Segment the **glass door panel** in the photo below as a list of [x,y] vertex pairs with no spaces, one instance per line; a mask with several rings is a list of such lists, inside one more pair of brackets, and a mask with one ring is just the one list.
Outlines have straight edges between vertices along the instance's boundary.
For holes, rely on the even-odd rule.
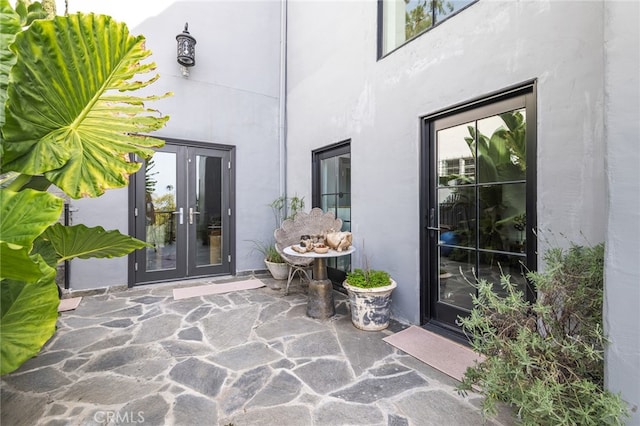
[[511,255],[502,253],[484,252],[480,252],[479,261],[478,278],[494,283],[494,291],[502,294],[502,288],[499,284],[501,275],[509,276],[512,283],[516,285],[517,289],[526,294],[527,286],[527,281],[525,277],[527,270],[525,266],[526,258],[523,254]]
[[455,187],[466,184],[471,184],[475,182],[475,157],[474,152],[475,142],[474,138],[470,135],[470,131],[473,127],[473,122],[469,122],[453,127],[437,131],[437,156],[438,186],[447,187]]
[[508,275],[528,295],[525,273],[528,257],[535,257],[526,242],[526,230],[534,227],[527,222],[527,191],[531,184],[527,180],[527,125],[524,105],[525,97],[515,97],[482,107],[429,121],[428,165],[428,205],[426,213],[427,233],[428,272],[427,279],[429,320],[456,330],[457,319],[468,314],[473,307],[472,298],[476,293],[474,284],[477,279],[486,279],[495,284],[496,291],[500,291],[500,274]]
[[478,174],[478,181],[484,183],[525,181],[526,177],[526,136],[525,132],[526,118],[525,109],[518,109],[482,119],[477,121],[475,134],[477,145],[477,156],[480,166]]
[[[341,231],[351,231],[351,219],[350,182],[351,178],[350,171],[350,153],[343,154],[323,159],[320,161],[321,175],[321,190],[322,209],[326,211],[333,211],[337,218],[343,219]],[[338,277],[334,279],[341,282],[347,276],[343,277],[350,269],[351,263],[351,256],[343,256],[338,258],[326,259],[330,277]]]
[[351,184],[350,153],[324,158],[320,160],[320,189],[321,208],[326,211],[333,211],[337,218],[343,219],[343,224],[342,231],[350,231],[350,224],[351,216],[350,211],[351,205],[350,182]]
[[478,188],[480,206],[478,219],[479,223],[479,242],[478,247],[482,249],[509,252],[524,253],[525,249],[524,226],[526,204],[524,183],[483,186]]
[[[349,143],[341,143],[330,148],[317,151],[313,153],[313,162],[314,166],[313,173],[314,178],[313,189],[313,204],[325,211],[333,211],[336,217],[342,219],[342,229],[337,231],[351,231],[351,168],[350,147]],[[346,272],[351,269],[351,256],[344,256],[327,260],[328,272],[329,279],[337,285],[338,290],[342,289],[341,284],[346,277]]]
[[194,206],[190,208],[190,220],[195,228],[195,266],[199,268],[205,266],[222,265],[223,241],[222,237],[223,233],[223,188],[222,157],[202,155],[195,155],[195,187]]
[[183,216],[176,208],[177,174],[177,154],[173,152],[157,152],[151,160],[146,164],[145,173],[145,199],[146,241],[153,246],[146,248],[146,271],[175,270],[177,266],[176,250],[178,225]]
[[469,278],[474,276],[475,264],[475,254],[473,250],[458,248],[453,249],[448,247],[442,246],[440,249],[440,262],[438,270],[438,302],[445,304],[460,307],[471,310],[472,306],[473,281]]

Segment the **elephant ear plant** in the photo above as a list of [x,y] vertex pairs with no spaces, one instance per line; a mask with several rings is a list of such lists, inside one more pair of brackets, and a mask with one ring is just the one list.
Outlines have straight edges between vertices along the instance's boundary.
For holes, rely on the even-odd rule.
[[1,345],[0,374],[10,373],[38,352],[55,331],[59,298],[55,277],[57,264],[73,258],[107,258],[125,255],[147,244],[117,231],[106,231],[100,227],[89,228],[83,225],[65,227],[57,223],[63,208],[63,199],[49,192],[49,187],[54,185],[72,198],[98,197],[108,189],[125,187],[129,178],[142,164],[131,160],[134,154],[147,160],[164,141],[142,135],[162,128],[169,118],[144,106],[145,102],[171,95],[137,97],[127,93],[146,87],[157,79],[157,74],[145,80],[135,76],[155,71],[155,63],[143,62],[152,53],[144,47],[144,37],[130,35],[126,26],[102,15],[82,14],[46,19],[39,4],[19,1],[14,10],[7,0],[0,0],[0,131],[0,337]]

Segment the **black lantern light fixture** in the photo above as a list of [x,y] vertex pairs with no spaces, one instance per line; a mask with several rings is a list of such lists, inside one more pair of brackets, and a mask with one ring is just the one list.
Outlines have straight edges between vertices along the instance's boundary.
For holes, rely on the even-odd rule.
[[182,73],[186,78],[189,74],[189,67],[193,67],[195,64],[195,47],[196,41],[194,37],[192,37],[188,31],[188,23],[185,23],[184,31],[176,36],[177,44],[177,61],[182,67]]

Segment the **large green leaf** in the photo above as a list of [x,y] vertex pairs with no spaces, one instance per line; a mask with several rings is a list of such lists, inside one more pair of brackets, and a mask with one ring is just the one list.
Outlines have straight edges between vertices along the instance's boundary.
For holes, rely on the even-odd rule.
[[[35,239],[48,227],[57,221],[62,213],[63,205],[62,199],[50,193],[27,189],[17,193],[3,188],[0,192],[0,241],[16,244],[30,249]],[[1,260],[3,267],[5,261]]]
[[51,242],[57,254],[59,262],[75,258],[87,259],[88,258],[109,258],[123,256],[135,250],[147,247],[147,243],[123,234],[116,230],[110,231],[106,231],[101,227],[97,227],[89,228],[84,225],[66,226],[56,224],[43,232],[43,237]]
[[10,73],[4,132],[3,171],[13,170],[32,175],[42,174],[71,197],[100,196],[106,189],[124,187],[128,182],[128,176],[138,170],[141,164],[129,161],[131,152],[145,158],[153,154],[152,148],[161,146],[164,141],[135,134],[151,132],[163,127],[168,117],[161,117],[157,111],[145,108],[144,103],[158,98],[157,96],[137,97],[124,93],[146,87],[157,79],[157,75],[143,81],[134,78],[139,74],[153,72],[155,63],[142,62],[152,53],[144,47],[144,37],[130,35],[126,26],[106,16],[77,14],[72,16],[36,21],[26,30],[18,34],[12,47],[18,58]]
[[34,282],[42,276],[41,268],[29,255],[35,240],[47,228],[59,219],[63,206],[63,200],[58,197],[46,192],[42,192],[29,189],[19,192],[15,192],[5,189],[0,189],[0,278],[4,278]]
[[58,263],[58,257],[56,252],[53,246],[50,241],[46,240],[42,235],[35,240],[33,245],[32,254],[36,254],[40,255],[47,264],[52,267],[57,267]]
[[[10,44],[14,41],[17,33],[21,30],[20,23],[20,17],[11,7],[8,0],[0,0],[0,127],[5,123],[5,110],[4,105],[6,100],[9,75],[9,71],[16,61],[15,54],[9,48]],[[0,142],[2,137],[0,133]]]
[[29,255],[29,248],[0,241],[0,279],[9,279],[25,281],[36,281],[42,276],[40,269],[37,264]]
[[55,326],[58,314],[57,309],[59,302],[57,286],[55,282],[55,269],[48,266],[40,257],[37,261],[41,271],[41,279],[31,282],[23,282],[4,279],[0,282],[0,374],[5,374],[15,370],[25,361],[38,353],[40,349],[55,332]]

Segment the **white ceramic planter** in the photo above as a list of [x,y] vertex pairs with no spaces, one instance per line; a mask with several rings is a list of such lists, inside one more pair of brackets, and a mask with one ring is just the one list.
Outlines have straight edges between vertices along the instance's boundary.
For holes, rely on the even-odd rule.
[[362,330],[369,331],[378,331],[387,328],[389,324],[390,314],[391,293],[398,285],[393,279],[390,285],[382,287],[372,288],[362,288],[352,286],[344,282],[343,287],[347,290],[350,302],[351,310],[352,322],[354,326]]
[[266,265],[273,278],[277,280],[286,280],[288,277],[288,272],[289,268],[287,263],[276,263],[265,260]]

